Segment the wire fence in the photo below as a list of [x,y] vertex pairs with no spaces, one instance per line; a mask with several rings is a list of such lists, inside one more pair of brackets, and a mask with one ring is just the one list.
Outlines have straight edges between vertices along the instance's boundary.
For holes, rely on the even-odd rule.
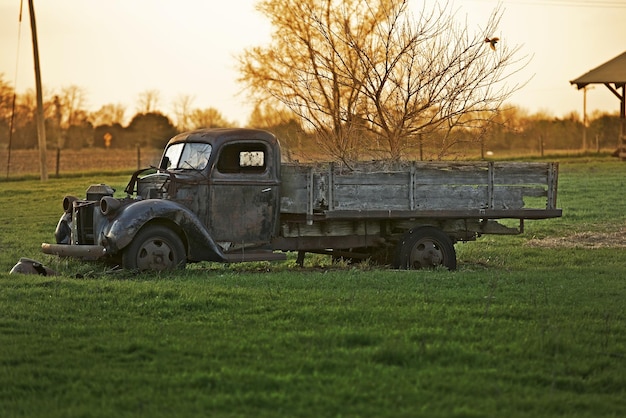
[[[48,174],[56,177],[71,173],[86,172],[134,170],[151,166],[157,166],[163,151],[159,149],[142,148],[120,149],[89,148],[80,150],[66,149],[49,149],[46,156],[46,163]],[[2,177],[7,178],[34,175],[40,174],[39,157],[39,151],[35,149],[31,150],[11,150],[10,158],[7,150],[0,150],[0,167],[3,167]]]

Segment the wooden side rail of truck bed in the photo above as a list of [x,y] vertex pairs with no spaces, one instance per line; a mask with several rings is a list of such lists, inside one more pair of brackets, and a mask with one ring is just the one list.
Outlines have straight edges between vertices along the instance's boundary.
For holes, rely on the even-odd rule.
[[315,218],[336,219],[360,218],[381,219],[418,217],[423,218],[471,218],[494,219],[498,218],[541,219],[561,216],[561,210],[556,208],[558,176],[558,163],[524,162],[419,162],[388,164],[379,162],[360,163],[351,170],[332,163],[315,165],[283,164],[281,168],[282,173],[281,214],[305,215],[311,220]]

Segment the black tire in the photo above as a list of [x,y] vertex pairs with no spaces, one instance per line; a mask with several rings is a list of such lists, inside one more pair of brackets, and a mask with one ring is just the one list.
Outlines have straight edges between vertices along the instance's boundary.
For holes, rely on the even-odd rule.
[[129,246],[124,249],[122,259],[122,264],[124,269],[137,270],[152,270],[157,271],[184,268],[186,263],[186,252],[182,241],[178,235],[169,228],[159,225],[150,225],[141,229]]
[[434,268],[441,266],[445,267],[450,270],[456,270],[456,254],[453,242],[449,236],[437,228],[425,226],[413,229],[406,233],[403,238],[398,244],[397,250],[396,265],[397,268],[411,270],[411,269]]

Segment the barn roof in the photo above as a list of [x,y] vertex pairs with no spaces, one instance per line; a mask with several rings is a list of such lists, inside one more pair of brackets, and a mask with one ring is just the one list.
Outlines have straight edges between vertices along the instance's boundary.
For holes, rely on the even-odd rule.
[[616,87],[626,85],[626,52],[625,52],[595,68],[581,76],[569,82],[576,85],[579,90],[589,84],[614,84]]

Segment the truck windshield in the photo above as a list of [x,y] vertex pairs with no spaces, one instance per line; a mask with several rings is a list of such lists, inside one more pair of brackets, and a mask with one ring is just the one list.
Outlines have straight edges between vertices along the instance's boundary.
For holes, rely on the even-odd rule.
[[160,166],[165,169],[180,169],[201,170],[205,168],[209,160],[212,148],[210,144],[202,143],[176,143],[167,148]]

